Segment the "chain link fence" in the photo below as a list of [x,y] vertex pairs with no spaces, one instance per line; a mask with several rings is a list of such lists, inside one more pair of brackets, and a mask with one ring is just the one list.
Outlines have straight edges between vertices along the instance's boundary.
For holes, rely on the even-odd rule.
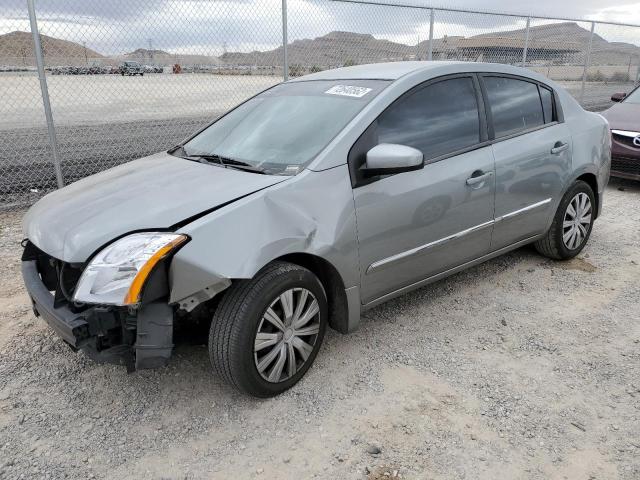
[[286,78],[348,65],[405,60],[457,60],[491,62],[525,66],[561,83],[587,110],[607,109],[612,93],[631,90],[640,77],[640,26],[476,12],[354,0],[260,0],[241,2],[182,2],[113,0],[109,2],[94,0],[39,1],[34,9],[34,0],[11,0],[0,10],[0,210],[31,204],[46,192],[118,164],[166,149],[242,100]]

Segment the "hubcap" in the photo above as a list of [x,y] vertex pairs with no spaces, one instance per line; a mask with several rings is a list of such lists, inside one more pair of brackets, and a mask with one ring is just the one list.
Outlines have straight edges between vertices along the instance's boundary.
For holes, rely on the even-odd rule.
[[296,288],[285,291],[273,300],[265,312],[258,326],[254,344],[254,355],[256,367],[262,378],[273,383],[279,383],[292,377],[307,361],[314,348],[320,328],[320,312],[318,302],[312,293],[304,288]]
[[581,246],[585,240],[591,223],[592,215],[592,206],[588,195],[581,192],[574,196],[568,206],[564,216],[563,225],[563,243],[568,249],[573,250]]

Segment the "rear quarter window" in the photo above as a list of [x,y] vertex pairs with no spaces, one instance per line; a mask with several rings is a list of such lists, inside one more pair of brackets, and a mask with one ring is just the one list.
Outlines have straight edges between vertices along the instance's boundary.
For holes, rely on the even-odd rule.
[[543,109],[544,119],[544,124],[550,123],[556,120],[554,114],[554,106],[553,93],[549,89],[545,87],[539,86],[539,90]]

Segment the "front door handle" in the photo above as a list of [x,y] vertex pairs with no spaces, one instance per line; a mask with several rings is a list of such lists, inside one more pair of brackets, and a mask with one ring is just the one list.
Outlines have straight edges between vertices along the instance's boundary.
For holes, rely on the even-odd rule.
[[568,149],[569,145],[568,143],[563,143],[559,141],[557,141],[551,150],[551,154],[558,154]]
[[493,175],[493,171],[486,172],[486,173],[479,170],[474,172],[473,172],[472,176],[467,179],[466,182],[467,185],[472,186],[483,182],[489,178]]

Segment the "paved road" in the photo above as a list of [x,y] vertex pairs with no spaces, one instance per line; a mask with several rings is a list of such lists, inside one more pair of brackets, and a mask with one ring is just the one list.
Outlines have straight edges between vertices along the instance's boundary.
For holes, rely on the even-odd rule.
[[[59,149],[65,181],[69,183],[119,164],[157,152],[176,144],[211,120],[212,116],[163,120],[127,122],[84,126],[80,125],[58,128],[57,133]],[[51,154],[46,127],[0,131],[0,166],[2,173],[0,180],[0,208],[31,202],[33,197],[56,187],[55,173],[51,160]]]
[[[219,112],[199,115],[155,119],[141,118],[127,122],[114,122],[112,116],[107,116],[102,124],[96,118],[78,123],[67,120],[56,128],[65,181],[69,183],[108,168],[170,147],[208,122],[223,110]],[[56,187],[55,174],[51,161],[51,152],[45,126],[7,129],[6,121],[0,129],[0,210],[31,203],[45,192]],[[609,97],[613,91],[627,88],[622,86],[589,83],[585,98],[585,108],[596,111],[603,110],[612,104]],[[579,98],[580,82],[566,82],[565,88],[573,95]]]

